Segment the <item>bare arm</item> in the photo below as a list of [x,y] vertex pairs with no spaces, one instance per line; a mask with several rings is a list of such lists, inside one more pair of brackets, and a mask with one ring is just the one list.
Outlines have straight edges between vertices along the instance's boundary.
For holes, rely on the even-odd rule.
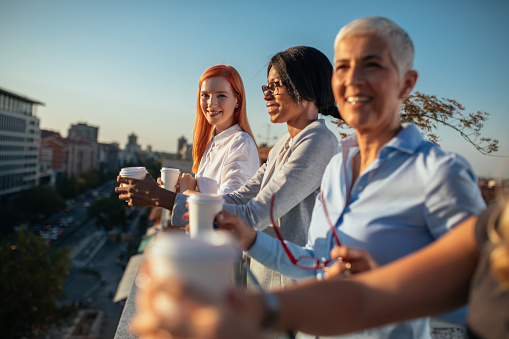
[[[413,254],[381,268],[341,280],[329,280],[316,283],[301,284],[277,293],[281,304],[281,313],[277,328],[280,332],[295,329],[308,333],[327,335],[345,333],[380,325],[448,311],[467,302],[469,284],[478,260],[478,251],[474,233],[476,217],[471,217],[436,242]],[[330,253],[335,254],[336,248]]]

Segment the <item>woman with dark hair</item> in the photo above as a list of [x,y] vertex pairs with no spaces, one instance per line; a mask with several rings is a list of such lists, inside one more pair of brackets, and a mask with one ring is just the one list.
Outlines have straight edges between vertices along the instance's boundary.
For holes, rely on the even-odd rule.
[[209,68],[201,76],[198,87],[197,104],[197,111],[193,135],[193,172],[197,175],[194,179],[191,174],[184,173],[178,183],[180,192],[198,192],[216,194],[231,193],[240,187],[255,174],[259,167],[259,160],[257,148],[247,118],[245,92],[241,77],[234,67],[220,64]]
[[[223,195],[225,203],[224,209],[238,216],[250,227],[274,237],[270,214],[272,196],[277,192],[279,199],[273,213],[274,218],[278,219],[278,228],[285,238],[302,246],[307,242],[307,235],[314,203],[319,190],[321,178],[326,166],[338,149],[337,137],[326,127],[323,119],[318,119],[318,114],[340,117],[335,105],[331,87],[332,65],[324,54],[311,47],[301,46],[288,49],[275,55],[268,65],[268,85],[261,86],[272,123],[287,123],[288,132],[276,144],[269,153],[267,161],[244,186],[232,193]],[[115,188],[120,200],[128,200],[130,206],[160,206],[172,210],[172,224],[178,226],[188,224],[181,218],[186,211],[186,195],[173,193],[158,187],[154,180],[149,177],[142,181],[119,177],[117,181],[125,186]],[[251,269],[264,289],[278,289],[294,280],[281,275],[252,260]],[[146,191],[156,191],[156,195],[147,195]]]

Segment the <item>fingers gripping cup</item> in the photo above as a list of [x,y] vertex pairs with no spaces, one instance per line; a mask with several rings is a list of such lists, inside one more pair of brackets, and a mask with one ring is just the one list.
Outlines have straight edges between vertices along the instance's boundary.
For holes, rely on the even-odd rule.
[[163,182],[163,188],[164,188],[173,192],[177,191],[176,190],[175,188],[180,174],[180,170],[175,168],[162,167],[161,172],[161,178]]
[[190,237],[194,238],[203,236],[208,237],[210,232],[213,232],[213,225],[215,217],[222,209],[224,200],[220,195],[211,194],[193,193],[187,200],[189,207],[189,215]]
[[177,278],[203,291],[215,300],[220,300],[226,291],[233,286],[233,269],[236,256],[238,251],[235,247],[232,237],[225,232],[217,232],[210,234],[209,238],[193,239],[184,234],[160,232],[146,250],[147,264],[151,273],[151,278],[160,282],[168,281],[173,278]]

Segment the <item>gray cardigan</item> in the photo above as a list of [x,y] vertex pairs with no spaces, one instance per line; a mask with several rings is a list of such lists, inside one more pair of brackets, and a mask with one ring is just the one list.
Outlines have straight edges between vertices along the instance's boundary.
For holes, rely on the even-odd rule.
[[[267,161],[246,184],[234,192],[223,195],[225,202],[224,209],[241,217],[247,225],[275,237],[275,233],[270,226],[270,204],[272,196],[276,193],[276,203],[274,209],[274,218],[279,220],[281,233],[283,238],[301,246],[306,245],[308,230],[315,199],[318,193],[323,173],[329,161],[338,151],[338,141],[334,134],[327,128],[322,118],[311,123],[295,136],[290,147],[279,166],[275,167],[277,158],[286,143],[290,138],[288,133],[283,136],[269,152]],[[251,264],[251,269],[264,289],[269,290],[278,289],[294,280],[269,269],[252,259]],[[185,206],[187,196],[177,193],[172,216],[172,224],[176,226],[188,224],[181,217],[187,210]]]

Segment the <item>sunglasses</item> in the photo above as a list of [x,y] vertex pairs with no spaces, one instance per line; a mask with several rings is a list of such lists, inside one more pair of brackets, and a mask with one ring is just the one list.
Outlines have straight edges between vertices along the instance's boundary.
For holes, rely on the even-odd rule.
[[[286,244],[274,220],[273,213],[274,206],[275,202],[275,195],[273,195],[271,201],[270,212],[270,216],[273,228],[276,234],[282,245],[284,250],[292,264],[299,268],[307,270],[325,270],[326,268],[331,266],[339,260],[333,259],[325,260],[321,260],[317,258],[308,256],[303,256],[295,258]],[[334,239],[338,246],[342,246],[340,240],[336,230],[329,217],[322,192],[320,190],[320,196],[324,210],[326,218],[332,232]]]

